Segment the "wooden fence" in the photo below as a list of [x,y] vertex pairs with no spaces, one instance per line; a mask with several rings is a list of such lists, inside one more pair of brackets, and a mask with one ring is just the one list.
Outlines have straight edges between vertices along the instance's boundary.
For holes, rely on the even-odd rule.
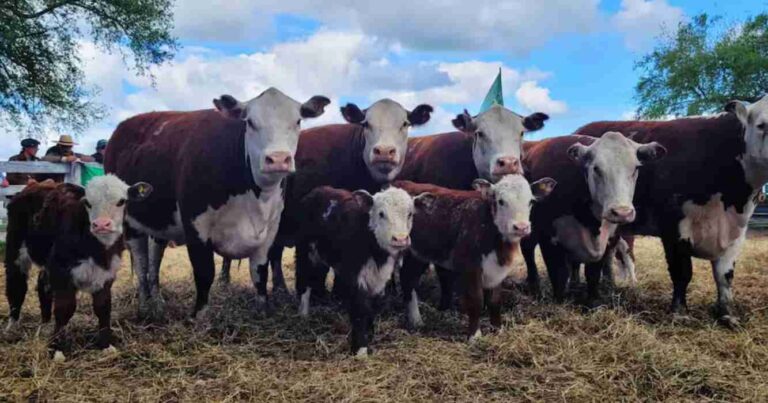
[[[11,173],[42,174],[63,174],[66,182],[81,185],[82,169],[83,165],[87,165],[97,167],[102,167],[97,163],[85,163],[81,162],[63,163],[58,163],[39,161],[32,162],[24,161],[0,161],[0,172]],[[26,185],[12,185],[5,188],[0,188],[0,198],[3,202],[3,206],[14,195],[23,189]]]

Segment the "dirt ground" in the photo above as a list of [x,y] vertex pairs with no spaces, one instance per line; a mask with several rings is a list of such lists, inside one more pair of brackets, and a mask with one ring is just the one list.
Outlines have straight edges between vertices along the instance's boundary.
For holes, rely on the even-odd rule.
[[[185,249],[177,248],[168,252],[161,272],[167,321],[156,325],[136,322],[137,305],[127,255],[114,290],[113,327],[118,340],[118,353],[109,355],[89,347],[95,327],[89,296],[83,294],[70,328],[76,348],[64,364],[49,360],[45,345],[52,326],[39,326],[39,312],[31,278],[20,331],[0,335],[0,400],[99,401],[297,401],[502,401],[729,400],[768,401],[768,235],[752,235],[738,264],[734,281],[737,306],[744,327],[736,332],[717,326],[710,310],[716,294],[708,261],[696,261],[694,278],[689,290],[690,317],[674,318],[666,311],[672,290],[659,241],[648,237],[637,241],[638,287],[633,289],[619,282],[614,293],[605,292],[606,307],[587,312],[577,305],[554,305],[549,298],[539,302],[512,286],[506,294],[505,331],[488,335],[472,346],[463,341],[464,316],[436,311],[435,286],[425,285],[434,297],[421,305],[427,327],[416,333],[404,331],[400,300],[393,301],[379,322],[374,355],[363,361],[349,357],[347,339],[349,328],[344,312],[338,307],[314,307],[309,320],[298,318],[294,296],[279,295],[272,299],[276,306],[268,315],[254,312],[254,292],[246,266],[233,270],[233,284],[227,289],[214,284],[210,319],[200,324],[187,319],[195,293]],[[7,322],[8,306],[4,296],[0,302],[0,322]],[[286,273],[292,288],[292,256],[285,254]],[[522,258],[518,262],[520,271],[514,280],[522,281]]]

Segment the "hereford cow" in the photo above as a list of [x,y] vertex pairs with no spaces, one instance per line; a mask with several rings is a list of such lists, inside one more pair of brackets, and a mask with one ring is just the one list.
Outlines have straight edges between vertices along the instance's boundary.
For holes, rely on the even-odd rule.
[[670,157],[641,173],[635,198],[638,214],[637,221],[626,229],[632,233],[657,236],[662,240],[673,286],[672,311],[680,314],[686,310],[686,290],[692,276],[691,256],[711,260],[718,291],[717,308],[720,322],[731,327],[739,323],[733,312],[732,283],[736,261],[745,238],[747,225],[762,187],[768,180],[768,96],[755,103],[748,106],[735,100],[726,105],[726,113],[710,117],[685,118],[668,121],[627,121],[591,123],[579,129],[579,133],[596,136],[608,130],[617,130],[640,142],[658,141],[670,150]]
[[295,169],[294,158],[302,119],[320,116],[330,100],[317,95],[302,105],[273,87],[250,101],[240,102],[228,94],[214,100],[215,110],[202,110],[189,112],[159,112],[140,115],[121,122],[112,137],[105,158],[105,169],[130,182],[143,179],[156,189],[146,202],[129,206],[127,213],[127,243],[131,253],[133,268],[139,279],[139,311],[142,316],[148,313],[155,317],[159,315],[161,303],[158,285],[158,271],[163,251],[168,241],[186,245],[193,269],[197,293],[194,314],[207,306],[210,287],[214,276],[214,252],[231,259],[250,258],[251,278],[257,289],[257,303],[262,306],[266,301],[266,277],[259,275],[258,266],[267,264],[267,252],[275,237],[284,205],[283,194],[285,177]]
[[422,324],[415,287],[430,263],[455,272],[460,277],[463,291],[463,305],[469,316],[468,336],[471,340],[480,336],[479,321],[485,292],[492,325],[498,329],[501,325],[501,283],[511,271],[513,258],[518,249],[520,239],[531,232],[529,217],[534,200],[540,200],[555,188],[556,181],[546,177],[530,185],[522,175],[506,175],[495,184],[481,179],[475,180],[475,191],[453,190],[429,184],[419,184],[408,181],[397,181],[392,185],[399,187],[416,196],[411,249],[405,256],[401,273],[403,291],[409,299],[407,309],[407,321],[410,326],[417,327]]
[[619,224],[632,223],[636,213],[633,204],[633,197],[639,171],[653,167],[644,165],[665,155],[666,149],[657,143],[638,144],[616,132],[609,132],[599,139],[577,135],[552,138],[525,144],[524,166],[527,174],[532,180],[544,177],[554,178],[560,184],[549,198],[535,207],[532,216],[534,230],[529,240],[523,242],[523,252],[528,266],[529,280],[538,289],[538,275],[533,256],[533,248],[539,243],[553,288],[555,300],[559,302],[564,299],[570,264],[587,263],[588,305],[593,305],[598,298],[598,287],[601,273],[599,265],[595,264],[603,258]]
[[66,342],[65,327],[75,312],[77,291],[92,293],[94,312],[99,320],[97,347],[111,350],[110,314],[111,310],[111,287],[120,266],[124,246],[122,234],[126,204],[145,199],[153,188],[142,182],[130,187],[112,174],[92,179],[85,189],[72,184],[57,184],[50,180],[28,186],[9,203],[5,261],[6,275],[6,292],[10,308],[9,329],[18,321],[27,290],[27,277],[32,263],[41,267],[37,287],[43,323],[50,321],[52,309],[55,316],[55,327],[50,344],[56,360],[63,360]]
[[[520,163],[524,133],[540,130],[549,116],[539,112],[523,117],[499,105],[495,105],[488,110],[473,117],[465,110],[463,114],[458,114],[452,123],[459,131],[409,139],[406,159],[399,179],[432,184],[453,189],[471,190],[473,181],[479,178],[494,182],[506,174],[523,173]],[[452,272],[438,269],[442,283],[443,297],[440,303],[440,309],[447,309],[451,302]],[[411,296],[407,293],[403,296],[408,300]]]
[[333,267],[337,278],[347,288],[343,294],[349,298],[348,305],[352,331],[350,340],[352,353],[362,357],[368,354],[368,347],[373,338],[375,318],[380,307],[386,284],[390,279],[395,267],[410,244],[410,234],[414,210],[413,200],[404,190],[391,187],[372,196],[364,190],[352,192],[324,186],[314,189],[301,202],[301,226],[297,236],[297,287],[297,292],[301,295],[300,314],[305,317],[309,314],[309,305],[313,281],[307,281],[321,273],[313,271],[319,265]]
[[[283,247],[293,244],[295,235],[299,227],[298,217],[301,200],[317,186],[327,186],[352,191],[362,189],[374,194],[399,174],[405,160],[409,128],[427,123],[433,110],[430,105],[419,105],[410,112],[396,102],[388,99],[383,99],[363,110],[351,103],[341,108],[341,113],[350,124],[337,124],[307,129],[301,133],[296,154],[296,172],[287,180],[286,204],[277,241],[270,252],[273,274],[279,271]],[[324,281],[313,285],[312,296],[322,298],[326,293]],[[264,266],[260,275],[266,277],[268,267]],[[316,271],[328,271],[327,267]]]

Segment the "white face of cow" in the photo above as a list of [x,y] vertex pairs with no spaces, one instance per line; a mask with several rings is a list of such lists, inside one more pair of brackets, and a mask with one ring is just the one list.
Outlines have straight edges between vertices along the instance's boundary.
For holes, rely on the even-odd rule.
[[745,131],[746,155],[753,160],[768,164],[768,94],[758,101],[752,104],[746,105],[739,101],[732,101],[726,105],[725,109],[730,112],[734,113],[744,127]]
[[638,144],[617,132],[608,132],[588,146],[579,143],[575,144],[568,149],[568,153],[571,159],[581,165],[585,175],[592,201],[593,209],[596,218],[618,224],[629,223],[635,220],[635,210],[633,204],[635,188],[640,166],[644,163],[658,159],[666,155],[666,149],[662,146],[655,142],[647,144]]
[[480,178],[495,182],[505,175],[512,174],[522,174],[521,158],[523,137],[524,133],[539,130],[544,126],[544,121],[548,119],[548,115],[541,113],[535,113],[527,117],[523,117],[499,105],[494,105],[490,109],[475,117],[470,116],[467,111],[457,116],[453,121],[454,126],[461,131],[474,135],[473,158]]
[[410,127],[424,124],[428,121],[433,108],[428,105],[419,105],[412,111],[408,111],[397,102],[387,99],[383,99],[378,101],[365,110],[361,110],[354,104],[348,104],[341,109],[342,116],[350,123],[362,125],[365,141],[363,159],[373,179],[380,183],[389,183],[398,175],[404,162],[407,148],[407,140]]
[[550,194],[556,185],[556,180],[549,178],[544,178],[531,184],[521,175],[517,174],[503,176],[495,185],[483,179],[476,179],[472,186],[480,192],[491,203],[494,222],[498,230],[508,242],[517,242],[522,238],[529,235],[531,231],[530,214],[534,202],[543,198]]
[[364,205],[370,206],[369,215],[369,227],[373,233],[380,247],[394,256],[410,246],[410,234],[412,226],[414,207],[414,202],[410,195],[402,189],[391,187],[372,196],[368,193],[362,190],[354,192],[355,197]]
[[110,174],[92,179],[85,188],[85,196],[81,200],[87,211],[90,223],[90,232],[104,245],[108,247],[114,244],[123,233],[124,216],[126,203],[144,200],[152,191],[152,186],[142,182],[129,186],[117,177]]
[[324,111],[324,107],[331,102],[328,98],[316,95],[302,105],[275,88],[269,88],[256,98],[246,102],[240,102],[230,95],[225,95],[213,101],[217,110],[226,117],[240,119],[245,122],[245,145],[247,156],[250,160],[252,173],[256,183],[262,186],[270,186],[278,183],[287,175],[295,170],[293,159],[297,147],[300,130],[300,124],[302,119],[320,116]]

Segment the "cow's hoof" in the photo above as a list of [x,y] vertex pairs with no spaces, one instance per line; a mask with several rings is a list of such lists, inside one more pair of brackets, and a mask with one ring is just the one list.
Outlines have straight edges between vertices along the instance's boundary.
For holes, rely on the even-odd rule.
[[53,361],[56,362],[65,362],[66,360],[66,358],[63,352],[59,350],[56,350],[53,355]]
[[474,334],[471,335],[468,339],[468,343],[470,344],[474,344],[479,341],[482,336],[482,333],[480,329],[477,329]]
[[113,345],[109,345],[109,346],[103,349],[102,352],[106,355],[114,355],[118,354],[119,351]]
[[362,347],[357,350],[354,356],[357,359],[365,359],[369,357],[368,348],[366,347]]
[[5,333],[10,333],[14,331],[18,328],[18,321],[11,318],[10,317],[4,329]]
[[257,313],[267,313],[268,308],[268,304],[267,297],[262,295],[257,295],[255,299],[255,308]]
[[723,315],[718,318],[718,323],[727,328],[731,330],[737,330],[741,328],[740,321],[735,317],[731,315]]

